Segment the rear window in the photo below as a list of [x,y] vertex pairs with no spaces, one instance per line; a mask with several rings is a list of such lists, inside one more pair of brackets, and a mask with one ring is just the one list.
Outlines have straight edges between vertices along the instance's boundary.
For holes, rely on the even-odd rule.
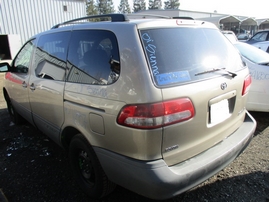
[[189,27],[183,28],[168,28],[144,30],[140,31],[142,41],[148,61],[152,74],[153,74],[156,85],[162,86],[183,84],[222,75],[221,71],[206,73],[206,74],[200,72],[209,71],[215,68],[225,68],[230,71],[237,71],[243,67],[241,58],[238,52],[228,40],[222,35],[220,31],[214,29],[210,29]]
[[103,30],[73,30],[69,47],[68,58],[68,67],[69,73],[67,79],[68,82],[81,83],[96,85],[108,85],[116,82],[119,77],[120,71],[120,61],[119,54],[118,45],[115,34],[109,31]]

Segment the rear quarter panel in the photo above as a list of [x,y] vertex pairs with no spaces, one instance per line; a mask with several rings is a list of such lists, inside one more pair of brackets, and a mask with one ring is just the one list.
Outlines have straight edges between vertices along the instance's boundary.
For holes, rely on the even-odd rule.
[[[121,70],[119,79],[114,83],[110,85],[92,85],[66,82],[64,97],[65,122],[63,128],[70,126],[74,127],[82,133],[89,141],[92,146],[103,148],[133,158],[144,160],[149,160],[161,158],[162,128],[151,130],[140,130],[122,126],[117,123],[117,117],[122,107],[128,104],[150,103],[162,101],[162,95],[161,90],[155,87],[152,80],[140,41],[135,24],[124,24],[124,31],[123,33],[121,23],[114,22],[112,26],[108,24],[107,28],[112,30],[118,38],[118,43],[120,55]],[[96,23],[96,29],[100,26]]]

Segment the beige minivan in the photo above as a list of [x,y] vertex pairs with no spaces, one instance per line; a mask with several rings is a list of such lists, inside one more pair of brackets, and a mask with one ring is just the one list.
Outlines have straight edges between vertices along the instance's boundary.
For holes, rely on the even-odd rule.
[[201,183],[227,166],[242,152],[251,140],[256,127],[256,122],[247,111],[245,107],[251,80],[247,66],[243,63],[238,52],[215,25],[202,21],[188,19],[154,18],[136,19],[120,14],[110,14],[76,19],[54,26],[51,30],[38,34],[25,43],[11,64],[5,63],[0,65],[1,72],[6,72],[3,90],[8,109],[13,121],[18,124],[24,118],[68,151],[71,166],[79,185],[91,198],[102,198],[114,190],[116,184],[152,199],[165,199],[173,197]]

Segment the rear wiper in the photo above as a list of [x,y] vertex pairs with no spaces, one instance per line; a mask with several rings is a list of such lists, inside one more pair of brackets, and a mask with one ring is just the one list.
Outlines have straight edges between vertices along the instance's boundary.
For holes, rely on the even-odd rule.
[[196,76],[200,75],[214,72],[219,71],[225,71],[227,75],[230,75],[233,79],[236,75],[237,77],[237,74],[233,72],[226,70],[226,68],[215,68],[208,70],[195,74],[195,76]]

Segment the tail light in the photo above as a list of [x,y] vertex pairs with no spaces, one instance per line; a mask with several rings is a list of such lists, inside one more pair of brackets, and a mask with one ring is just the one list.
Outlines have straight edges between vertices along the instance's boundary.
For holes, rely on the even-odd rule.
[[249,90],[252,82],[251,76],[249,75],[245,78],[242,92],[242,96],[248,93]]
[[194,108],[192,102],[187,98],[182,98],[180,99],[163,102],[151,104],[128,105],[122,108],[122,109],[118,116],[117,121],[118,124],[130,127],[142,129],[151,129],[173,124],[191,119],[194,115]]

